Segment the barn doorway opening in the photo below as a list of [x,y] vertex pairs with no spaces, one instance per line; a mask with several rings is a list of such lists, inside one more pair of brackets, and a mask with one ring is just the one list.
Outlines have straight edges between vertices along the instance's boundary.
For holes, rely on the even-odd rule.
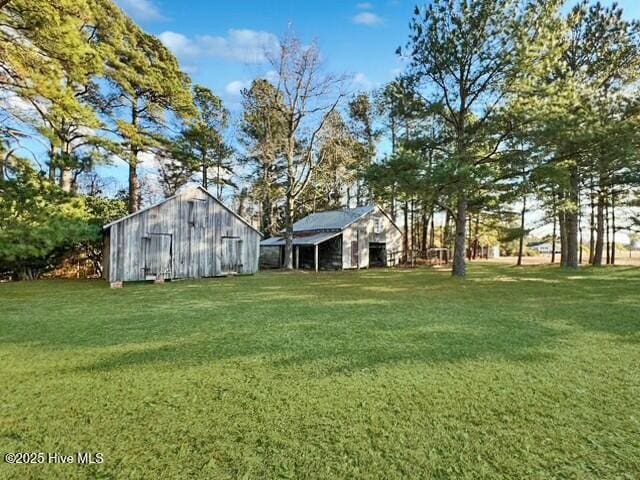
[[342,235],[339,235],[318,245],[319,251],[319,268],[322,270],[339,270],[343,268],[342,247]]
[[241,254],[241,249],[242,241],[239,237],[231,236],[224,236],[220,239],[222,243],[221,248],[221,269],[223,274],[229,274],[240,273],[242,269]]
[[144,271],[145,279],[172,279],[172,234],[166,233],[150,233],[143,237],[144,253]]
[[316,267],[316,248],[318,256],[318,270],[338,270],[342,268],[342,236],[339,235],[316,245],[300,245],[295,248],[299,248],[299,263],[296,268],[314,270]]
[[387,265],[386,256],[386,243],[382,242],[369,242],[369,268],[381,267],[385,267]]

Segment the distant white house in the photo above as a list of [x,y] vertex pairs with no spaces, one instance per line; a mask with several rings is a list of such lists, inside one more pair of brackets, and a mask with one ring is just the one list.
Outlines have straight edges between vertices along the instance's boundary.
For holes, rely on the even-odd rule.
[[[541,243],[543,244],[539,244],[532,246],[529,247],[530,249],[535,251],[539,253],[540,254],[551,254],[553,251],[553,247],[551,243]],[[559,253],[559,249],[557,245],[556,248],[556,253]]]

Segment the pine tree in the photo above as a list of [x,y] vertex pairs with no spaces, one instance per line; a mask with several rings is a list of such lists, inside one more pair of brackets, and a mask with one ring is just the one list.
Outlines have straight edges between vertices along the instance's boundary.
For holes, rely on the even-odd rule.
[[[451,179],[456,186],[455,237],[452,274],[458,277],[465,276],[465,249],[469,195],[473,187],[475,169],[492,160],[509,132],[499,132],[491,125],[496,111],[503,99],[505,83],[512,75],[513,59],[522,11],[520,2],[504,0],[480,0],[472,2],[461,0],[436,0],[424,9],[417,8],[411,24],[411,33],[407,51],[410,58],[412,79],[418,85],[422,85],[433,102],[441,104],[440,115],[451,131],[453,149],[449,156]],[[479,144],[488,146],[482,149],[476,148]]]
[[284,154],[286,146],[286,120],[283,114],[284,106],[282,97],[274,86],[266,80],[259,79],[252,82],[250,88],[242,91],[243,102],[243,114],[240,126],[240,141],[244,148],[244,154],[241,158],[241,162],[250,169],[249,176],[252,197],[260,206],[260,230],[267,236],[275,235],[280,229],[281,225],[278,219],[284,197],[284,179],[285,165]]
[[140,209],[140,187],[138,177],[138,167],[141,153],[152,153],[160,144],[157,139],[158,134],[167,124],[169,115],[185,118],[194,117],[195,110],[188,76],[181,71],[175,57],[158,39],[144,32],[108,0],[100,0],[103,4],[103,14],[98,25],[106,61],[106,77],[112,88],[108,100],[110,119],[121,139],[118,154],[129,166],[128,204],[130,213]]

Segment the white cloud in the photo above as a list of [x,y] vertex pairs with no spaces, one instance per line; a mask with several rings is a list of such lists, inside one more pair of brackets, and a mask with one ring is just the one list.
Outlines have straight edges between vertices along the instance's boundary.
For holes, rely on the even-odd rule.
[[372,26],[370,27],[381,25],[383,22],[382,18],[375,14],[371,12],[361,12],[353,17],[353,22],[361,25]]
[[375,87],[375,83],[370,80],[365,74],[361,73],[356,73],[352,79],[352,82],[357,88],[365,90],[370,90]]
[[225,37],[206,35],[190,38],[182,34],[170,31],[163,32],[158,36],[164,44],[179,57],[183,58],[206,57],[219,58],[246,63],[264,63],[267,59],[267,53],[275,50],[278,45],[277,37],[272,33],[247,29],[230,29]]
[[163,21],[167,19],[160,12],[157,6],[150,0],[116,0],[116,3],[130,16],[137,21]]
[[[153,170],[158,168],[158,161],[157,157],[153,152],[149,151],[138,152],[137,161],[137,167],[143,170]],[[129,165],[125,159],[120,156],[112,153],[109,157],[109,162],[116,165],[121,164]]]
[[369,10],[374,8],[373,4],[369,2],[361,2],[363,3],[358,3],[356,6],[357,9],[365,10]]
[[161,33],[158,37],[163,44],[176,55],[180,57],[189,57],[198,56],[200,51],[196,43],[189,39],[189,38],[182,34],[170,31],[166,31]]
[[225,92],[232,96],[239,96],[242,90],[242,89],[249,88],[252,82],[248,81],[235,80],[229,83],[225,87]]

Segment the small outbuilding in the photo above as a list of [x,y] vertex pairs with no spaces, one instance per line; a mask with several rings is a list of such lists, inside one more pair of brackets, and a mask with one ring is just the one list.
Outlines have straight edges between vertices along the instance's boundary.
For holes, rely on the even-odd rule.
[[[294,224],[294,268],[320,270],[332,270],[392,266],[400,261],[402,244],[402,231],[377,204],[350,209],[345,209],[315,213],[301,219]],[[261,266],[266,267],[278,268],[284,265],[285,238],[281,235],[261,241]]]
[[186,190],[149,207],[119,219],[104,226],[104,277],[115,286],[124,281],[184,279],[220,276],[231,274],[252,274],[258,270],[259,246],[262,235],[257,229],[226,206],[201,186]]

